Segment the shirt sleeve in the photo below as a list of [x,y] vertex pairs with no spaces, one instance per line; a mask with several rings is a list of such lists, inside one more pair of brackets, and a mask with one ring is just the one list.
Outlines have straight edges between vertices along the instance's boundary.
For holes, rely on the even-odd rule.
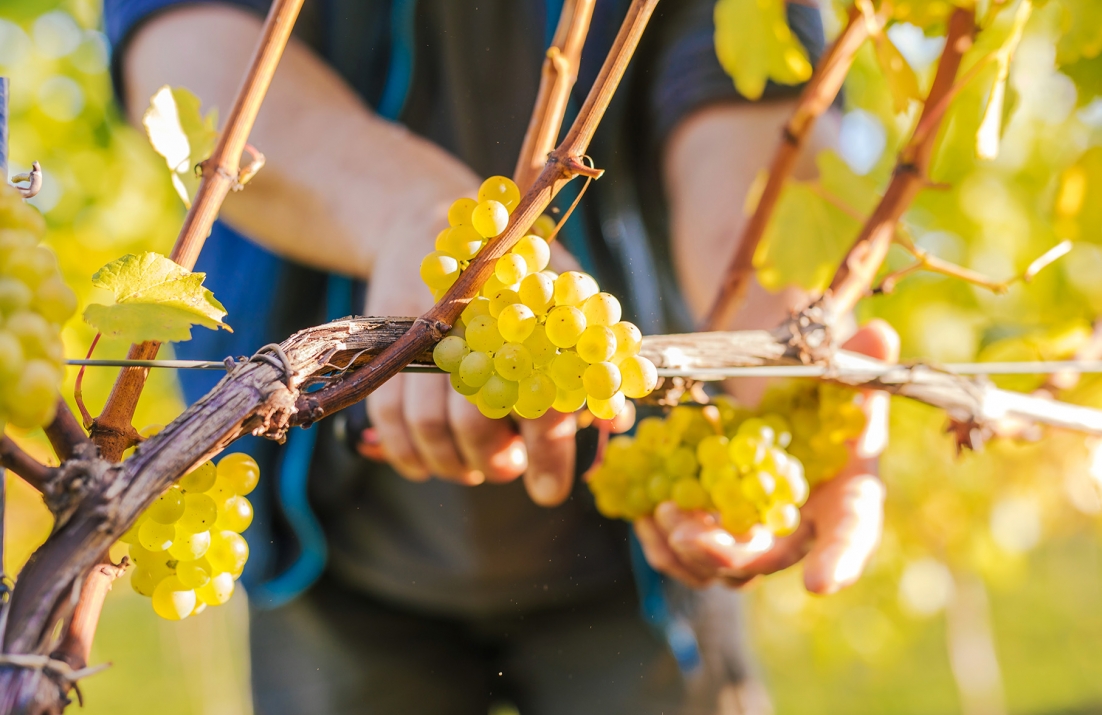
[[[655,81],[650,100],[656,138],[661,142],[681,119],[702,106],[719,102],[746,101],[735,89],[733,81],[722,68],[716,55],[714,43],[714,0],[691,0],[685,4],[682,14],[671,23],[672,32],[658,58]],[[817,8],[790,1],[787,6],[787,19],[793,33],[807,51],[812,64],[816,64],[824,51],[825,41],[822,19]],[[798,93],[800,87],[779,85],[769,81],[762,98],[786,97]]]

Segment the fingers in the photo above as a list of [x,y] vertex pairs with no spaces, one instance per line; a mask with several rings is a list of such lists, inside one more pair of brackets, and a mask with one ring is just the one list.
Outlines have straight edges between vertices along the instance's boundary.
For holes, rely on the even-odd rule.
[[377,430],[383,453],[387,460],[402,476],[414,481],[425,481],[431,475],[419,456],[405,423],[403,412],[403,395],[405,382],[410,376],[399,374],[379,387],[367,400],[367,409],[369,418]]
[[412,443],[429,473],[440,478],[468,485],[480,484],[485,479],[482,473],[467,467],[459,453],[448,420],[448,395],[452,391],[446,377],[442,375],[410,375],[405,377],[403,400],[404,417]]
[[771,549],[774,543],[772,535],[765,529],[755,529],[748,540],[740,541],[720,526],[713,515],[701,511],[687,512],[680,509],[672,502],[665,502],[655,510],[655,522],[666,535],[669,545],[678,560],[696,573],[717,577],[742,580],[751,578],[759,574],[748,567],[757,558]]
[[883,524],[884,486],[878,478],[862,470],[849,474],[843,474],[820,486],[812,496],[805,508],[814,529],[814,544],[806,558],[804,578],[806,588],[813,593],[825,594],[832,593],[856,581],[862,572],[879,542]]
[[450,428],[463,461],[470,469],[480,472],[489,483],[509,482],[524,473],[528,465],[527,455],[523,441],[517,432],[513,422],[506,419],[492,420],[482,415],[477,408],[459,394],[449,390],[448,397],[448,419]]
[[873,319],[863,326],[843,345],[843,349],[863,354],[873,358],[890,362],[895,362],[899,359],[900,345],[900,339],[897,332],[885,321],[878,319]]
[[528,456],[528,468],[523,477],[528,493],[537,504],[548,507],[555,506],[566,500],[570,493],[573,483],[575,464],[575,443],[576,419],[574,414],[564,414],[551,409],[536,420],[518,420],[520,434],[524,441]]
[[698,573],[686,565],[682,564],[669,545],[666,535],[658,526],[652,517],[645,517],[634,521],[634,527],[645,556],[649,564],[655,569],[660,572],[677,579],[690,586],[700,588],[707,586],[711,579],[705,574]]
[[[886,447],[888,439],[888,423],[890,398],[887,393],[880,391],[865,391],[866,396],[864,408],[867,416],[866,428],[854,446],[854,453],[861,458],[870,458],[878,456]],[[874,319],[857,331],[843,347],[849,350],[890,362],[895,362],[899,359],[900,347],[900,338],[892,327],[882,320]]]

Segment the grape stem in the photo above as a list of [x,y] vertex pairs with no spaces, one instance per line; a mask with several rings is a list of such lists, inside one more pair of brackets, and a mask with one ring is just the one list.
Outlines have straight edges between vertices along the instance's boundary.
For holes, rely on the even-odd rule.
[[802,91],[793,113],[782,130],[781,140],[773,157],[766,183],[752,215],[745,223],[738,239],[736,251],[727,268],[720,288],[702,324],[702,330],[721,330],[737,309],[745,294],[754,273],[753,257],[779,201],[784,184],[791,174],[807,139],[817,120],[834,102],[858,51],[870,34],[882,30],[890,12],[890,3],[885,2],[878,13],[865,15],[855,6],[850,9],[846,27],[820,61],[812,77]]
[[93,444],[89,438],[64,399],[59,397],[57,401],[55,417],[44,429],[46,435],[56,455],[63,462],[73,457],[76,452],[83,446]]

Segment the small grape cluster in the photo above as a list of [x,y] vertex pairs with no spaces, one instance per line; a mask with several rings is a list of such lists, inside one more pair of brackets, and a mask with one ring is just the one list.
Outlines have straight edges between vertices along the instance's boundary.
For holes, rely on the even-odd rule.
[[64,375],[64,354],[59,327],[76,311],[76,295],[62,280],[56,258],[50,250],[38,244],[45,231],[44,221],[36,210],[26,205],[16,188],[0,184],[0,433],[7,422],[21,428],[34,428],[48,423],[53,417],[60,384]]
[[802,383],[770,388],[757,413],[744,408],[729,398],[719,397],[709,406],[675,406],[666,418],[652,417],[640,421],[634,437],[617,437],[609,442],[603,461],[590,472],[589,484],[599,511],[607,517],[632,520],[650,514],[660,502],[671,500],[685,510],[717,510],[727,531],[740,536],[761,524],[778,537],[792,533],[800,523],[799,507],[807,501],[810,486],[835,476],[848,460],[847,442],[857,437],[866,426],[857,391],[822,384]]
[[[621,320],[622,308],[613,295],[601,292],[593,277],[573,270],[559,275],[547,269],[551,252],[546,240],[538,235],[526,235],[497,263],[493,274],[463,312],[455,328],[433,350],[435,364],[450,375],[451,385],[490,418],[502,418],[514,411],[521,417],[533,419],[552,409],[566,413],[586,407],[599,419],[613,419],[623,408],[627,398],[642,398],[658,384],[656,367],[639,354],[642,336],[634,324]],[[479,203],[467,198],[456,201],[449,210],[450,228],[440,235],[436,251],[422,262],[421,276],[436,296],[451,285],[465,266],[460,256],[474,257],[480,248],[470,236],[490,237],[498,235],[508,222],[508,213],[520,199],[515,184],[506,177],[491,177],[479,190]],[[441,273],[442,265],[450,270],[454,262],[454,273]]]
[[259,470],[257,463],[245,453],[233,453],[222,458],[217,465],[209,461],[199,466],[162,494],[119,539],[129,545],[129,556],[137,564],[131,575],[131,585],[137,593],[151,598],[154,611],[164,619],[179,620],[201,612],[208,605],[222,605],[230,599],[249,555],[249,548],[241,534],[253,520],[253,509],[246,497],[258,484]]

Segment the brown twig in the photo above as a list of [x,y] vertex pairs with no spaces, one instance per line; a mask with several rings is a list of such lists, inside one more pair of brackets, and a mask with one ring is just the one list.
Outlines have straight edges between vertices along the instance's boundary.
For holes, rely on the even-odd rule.
[[879,294],[891,293],[900,279],[912,273],[924,270],[959,279],[997,294],[1004,294],[1017,282],[1028,283],[1043,269],[1069,252],[1072,247],[1071,241],[1063,241],[1032,261],[1023,273],[1002,281],[997,281],[976,271],[939,258],[908,241],[896,241],[915,258],[916,262],[884,277],[873,292]]
[[948,104],[942,100],[954,87],[962,56],[972,45],[975,29],[973,9],[956,8],[949,19],[947,41],[918,125],[929,127],[922,137],[913,136],[901,154],[890,182],[881,200],[838,269],[826,293],[819,303],[823,311],[823,324],[833,325],[838,317],[850,311],[870,290],[896,233],[898,221],[927,181],[934,140]]
[[89,445],[91,441],[64,400],[58,397],[55,418],[43,429],[57,457],[63,462],[71,458],[78,450],[81,445]]
[[782,131],[782,137],[772,161],[767,181],[753,213],[743,226],[735,254],[728,266],[718,293],[703,322],[703,330],[720,330],[738,307],[753,275],[753,257],[774,212],[784,186],[816,121],[834,102],[858,50],[872,31],[879,31],[886,22],[889,4],[884,2],[880,11],[870,22],[856,7],[851,8],[846,27],[822,59],[801,94],[795,110]]
[[38,491],[43,492],[54,470],[39,462],[21,448],[7,435],[0,435],[0,466],[11,471],[23,479]]
[[113,584],[125,571],[129,564],[129,558],[124,556],[120,564],[114,565],[109,562],[97,564],[85,578],[78,603],[73,612],[66,634],[53,657],[67,663],[75,672],[84,669],[87,665],[98,622],[105,599]]
[[538,94],[514,172],[514,180],[522,191],[527,191],[538,176],[558,138],[566,112],[571,90],[576,82],[581,53],[587,36],[595,0],[565,0],[555,34],[543,64]]
[[612,48],[573,125],[561,145],[551,153],[539,176],[520,202],[503,234],[489,242],[437,304],[417,320],[406,334],[369,364],[349,375],[345,379],[299,399],[296,420],[305,423],[313,422],[359,401],[396,374],[416,357],[442,338],[491,273],[497,259],[510,250],[563,186],[577,175],[592,171],[581,160],[617,88],[658,0],[633,0]]
[[[271,7],[249,67],[212,155],[203,164],[203,176],[170,256],[179,265],[191,270],[229,192],[240,187],[242,153],[304,0],[276,0]],[[118,460],[126,449],[134,444],[135,434],[131,421],[148,373],[146,368],[126,368],[121,371],[100,417],[95,420],[92,436],[108,460]],[[127,356],[131,359],[154,359],[159,349],[159,343],[148,342],[131,346]],[[258,153],[253,153],[254,164]]]

